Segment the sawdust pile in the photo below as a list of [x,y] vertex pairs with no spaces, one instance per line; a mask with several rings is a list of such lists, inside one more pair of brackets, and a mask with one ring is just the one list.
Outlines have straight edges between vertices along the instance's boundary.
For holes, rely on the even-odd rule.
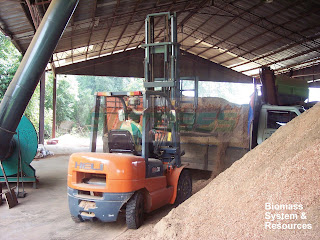
[[[139,239],[281,239],[299,240],[304,239],[320,239],[320,102],[311,109],[281,128],[262,144],[251,151],[212,181],[203,189],[194,195],[184,203],[174,209],[148,232],[139,232]],[[265,210],[266,202],[278,206],[283,203],[287,206],[288,210]],[[273,216],[286,218],[284,214],[290,214],[290,219],[277,219],[273,221],[265,218],[271,214],[280,214]],[[274,225],[283,229],[269,229],[267,221]],[[289,210],[294,206],[301,206],[297,209]],[[313,229],[297,229],[304,227]]]

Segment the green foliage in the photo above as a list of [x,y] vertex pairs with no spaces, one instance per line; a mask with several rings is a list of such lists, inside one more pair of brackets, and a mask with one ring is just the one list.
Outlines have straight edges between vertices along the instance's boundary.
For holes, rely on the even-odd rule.
[[[31,99],[29,102],[24,114],[28,117],[38,131],[39,121],[40,101],[40,85],[39,83],[35,90]],[[46,107],[45,105],[44,114],[44,133],[46,138],[48,138],[51,136],[52,128],[52,107]],[[52,94],[50,97],[46,92],[46,94],[45,98],[47,99],[52,98]],[[50,80],[48,85],[47,81],[46,84],[46,89],[49,84],[50,84]],[[46,74],[46,81],[48,78],[48,74]]]
[[24,114],[28,117],[35,127],[37,129],[39,125],[39,113],[40,105],[39,107],[40,100],[39,102],[40,96],[40,90],[39,85],[38,85],[34,92],[32,97],[26,109]]
[[[2,33],[0,31],[0,100],[2,99],[10,83],[14,76],[14,75],[18,68],[22,58],[22,56],[7,37]],[[37,87],[25,111],[25,115],[29,118],[37,129],[39,122],[39,97],[40,95],[39,88]]]
[[[63,121],[67,120],[74,121],[74,115],[75,105],[78,100],[78,82],[74,78],[70,78],[62,77],[58,76],[57,83],[57,98],[56,106],[57,110],[56,115],[56,121],[58,125]],[[52,96],[53,92],[53,75],[49,72],[46,79],[46,92],[45,109],[52,109],[53,104],[53,100]]]
[[0,31],[0,101],[3,97],[5,92],[15,73],[18,67],[22,57],[20,53],[18,51],[6,36],[5,36]]

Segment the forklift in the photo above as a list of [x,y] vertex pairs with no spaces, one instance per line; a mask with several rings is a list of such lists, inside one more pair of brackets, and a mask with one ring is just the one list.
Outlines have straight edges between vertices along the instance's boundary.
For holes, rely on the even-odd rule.
[[[118,213],[125,210],[127,228],[136,229],[142,225],[145,214],[168,204],[180,204],[191,196],[192,190],[192,181],[190,173],[181,162],[182,151],[180,147],[179,120],[179,109],[181,98],[179,70],[179,46],[177,42],[177,24],[176,15],[166,12],[148,15],[145,22],[146,33],[144,46],[145,50],[145,74],[144,91],[130,92],[102,92],[96,93],[96,102],[93,117],[93,129],[91,137],[91,153],[75,153],[70,156],[68,171],[68,197],[69,207],[72,219],[76,222],[99,220],[103,222],[117,221]],[[96,143],[99,114],[102,99],[104,99],[104,115],[105,122],[103,131],[108,140],[108,151],[104,153],[96,153]],[[155,42],[155,19],[164,19],[163,41]],[[163,77],[157,77],[153,67],[163,61]],[[134,107],[141,108],[139,112],[140,117],[133,120],[131,116],[134,111],[136,116],[139,109],[134,110],[130,106],[132,102],[136,102]],[[136,127],[135,131],[121,127],[125,125]],[[142,122],[141,131],[137,131],[139,122]]]

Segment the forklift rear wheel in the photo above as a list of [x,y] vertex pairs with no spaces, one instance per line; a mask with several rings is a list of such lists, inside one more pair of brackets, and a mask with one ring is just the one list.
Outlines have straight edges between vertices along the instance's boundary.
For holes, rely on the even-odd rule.
[[184,169],[181,173],[178,181],[177,192],[177,196],[175,202],[176,205],[179,205],[190,197],[192,193],[192,180],[190,172],[188,170]]
[[144,216],[144,200],[142,192],[137,191],[127,203],[126,210],[126,223],[128,228],[131,229],[137,229],[142,225]]
[[71,216],[72,220],[76,223],[79,223],[85,221],[80,217],[71,215],[73,216]]

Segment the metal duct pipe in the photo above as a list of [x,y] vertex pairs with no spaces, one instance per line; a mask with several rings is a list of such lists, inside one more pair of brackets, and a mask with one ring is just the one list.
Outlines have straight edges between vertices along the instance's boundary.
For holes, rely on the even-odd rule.
[[46,12],[36,33],[31,42],[13,79],[8,88],[0,105],[0,160],[4,160],[8,155],[10,151],[12,138],[16,129],[38,83],[41,76],[44,71],[46,66],[54,51],[61,36],[79,1],[80,0],[53,0]]

